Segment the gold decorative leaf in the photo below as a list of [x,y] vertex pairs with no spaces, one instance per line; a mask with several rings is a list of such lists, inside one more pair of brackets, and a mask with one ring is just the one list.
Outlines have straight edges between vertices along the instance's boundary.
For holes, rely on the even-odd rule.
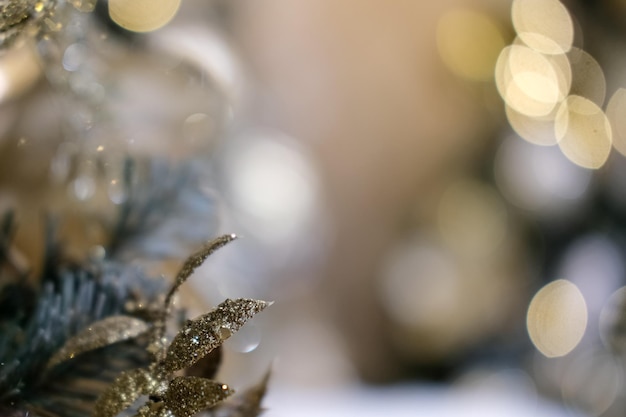
[[146,404],[139,408],[137,412],[134,417],[176,417],[172,411],[162,402],[154,402],[149,400]]
[[105,390],[95,403],[94,408],[93,417],[114,417],[122,411],[126,409],[142,395],[148,395],[157,392],[161,383],[155,379],[150,369],[136,369],[130,371],[124,372]]
[[197,377],[188,376],[186,377],[177,377],[170,382],[168,390],[165,396],[165,401],[166,405],[173,413],[177,417],[190,417],[198,412],[214,405],[222,401],[234,392],[226,385],[208,379]]
[[164,362],[164,371],[173,372],[191,366],[219,346],[235,332],[241,328],[248,320],[271,304],[265,301],[250,299],[227,299],[210,312],[194,320],[189,320],[176,336],[169,347]]
[[198,251],[190,256],[184,263],[176,277],[173,285],[166,298],[166,309],[168,308],[172,298],[179,288],[198,267],[202,265],[205,260],[214,252],[237,238],[233,233],[228,235],[223,235],[207,243]]
[[75,357],[80,354],[112,344],[134,338],[148,330],[149,325],[142,320],[128,316],[112,316],[99,321],[92,324],[68,340],[51,358],[46,365],[48,370],[59,364]]
[[185,375],[190,376],[202,377],[204,378],[213,379],[217,373],[222,361],[222,346],[218,346],[192,366],[185,369]]

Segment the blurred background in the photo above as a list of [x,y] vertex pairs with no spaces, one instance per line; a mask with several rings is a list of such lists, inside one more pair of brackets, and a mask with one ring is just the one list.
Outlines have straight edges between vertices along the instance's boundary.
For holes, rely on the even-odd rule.
[[[152,206],[166,221],[154,240],[143,243],[162,259],[185,255],[190,250],[178,241],[233,232],[243,237],[211,258],[194,277],[181,302],[195,315],[231,296],[273,299],[276,303],[228,342],[224,379],[243,387],[273,367],[267,415],[458,415],[622,415],[626,397],[623,362],[626,289],[626,57],[626,2],[619,0],[448,0],[429,3],[405,0],[188,0],[86,1],[36,3],[56,10],[12,38],[16,24],[4,30],[0,60],[0,208],[17,207],[20,229],[16,239],[23,262],[36,270],[43,210],[62,217],[60,232],[69,251],[77,257],[98,254],[111,232],[106,223],[130,197],[122,184],[150,177],[157,186],[180,167],[193,167],[201,198],[184,197],[182,206],[161,212],[159,199]],[[125,178],[126,155],[140,161],[136,179]],[[179,264],[169,261],[166,276]]]

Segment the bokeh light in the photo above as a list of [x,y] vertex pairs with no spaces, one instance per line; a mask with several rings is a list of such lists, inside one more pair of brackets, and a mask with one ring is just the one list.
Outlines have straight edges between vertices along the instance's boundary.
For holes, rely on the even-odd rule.
[[557,357],[566,355],[576,347],[584,335],[587,325],[587,309],[584,297],[576,285],[567,280],[559,279],[546,285],[537,292],[530,303],[527,314],[527,329],[532,342],[539,351],[547,357]]
[[567,75],[559,61],[554,60],[524,45],[510,45],[502,50],[498,59],[495,70],[496,84],[501,95],[505,102],[516,111],[528,116],[538,117],[548,115],[565,96],[569,88]]
[[527,45],[535,50],[544,54],[561,54],[569,51],[574,40],[574,27],[571,16],[563,4],[557,0],[515,0],[512,5],[512,21],[517,34]]
[[591,181],[591,172],[570,162],[556,146],[536,146],[515,136],[511,136],[503,140],[496,155],[494,168],[497,185],[508,201],[519,207],[536,213],[545,217],[555,217],[561,220],[577,210],[586,199]]
[[617,151],[626,156],[626,117],[624,117],[626,114],[626,89],[620,87],[612,96],[607,104],[606,113],[611,125],[612,130],[613,146]]
[[570,91],[570,95],[576,95],[584,97],[602,108],[606,95],[606,79],[603,71],[596,59],[587,52],[578,48],[572,48],[567,55],[572,69],[572,81]]
[[600,107],[592,101],[583,97],[573,95],[564,100],[560,107],[555,120],[555,134],[559,140],[558,144],[563,153],[574,163],[585,168],[596,169],[602,167],[607,160],[612,147],[612,133],[610,124],[608,119]]
[[[573,46],[576,26],[566,7],[557,0],[514,0],[511,10],[513,25],[518,35],[513,44],[503,49],[498,59],[495,70],[496,86],[505,103],[506,114],[511,127],[523,138],[531,143],[544,146],[558,143],[561,150],[571,162],[588,169],[598,169],[605,164],[612,146],[612,133],[610,124],[602,109],[606,93],[606,80],[601,66],[588,52]],[[619,94],[613,106],[617,106]]]
[[134,32],[151,32],[164,26],[172,20],[177,13],[182,0],[135,0],[131,1],[125,0],[108,0],[109,13],[112,20],[124,29]]
[[511,127],[520,137],[533,144],[543,146],[548,146],[555,145],[557,141],[554,130],[554,119],[557,111],[553,111],[549,114],[541,117],[530,117],[515,110],[509,106],[505,104],[505,112],[509,123]]
[[502,34],[494,19],[483,13],[467,9],[451,9],[440,19],[437,30],[437,42],[440,55],[443,61],[452,72],[461,77],[469,80],[482,81],[493,78],[493,69],[499,53],[505,44]]
[[315,216],[319,194],[317,174],[303,150],[298,147],[293,139],[277,131],[259,131],[247,132],[244,139],[237,143],[232,143],[233,148],[226,153],[224,166],[226,170],[227,192],[241,223],[254,235],[267,242],[277,244],[291,241],[309,227]]
[[5,102],[18,95],[23,93],[35,84],[42,74],[41,64],[38,56],[33,46],[29,43],[25,43],[19,47],[12,49],[6,53],[0,55],[0,103]]

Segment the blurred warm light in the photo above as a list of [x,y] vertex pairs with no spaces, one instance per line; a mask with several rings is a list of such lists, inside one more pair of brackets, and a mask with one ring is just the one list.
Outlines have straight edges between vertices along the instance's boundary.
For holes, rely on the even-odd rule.
[[494,20],[487,15],[476,11],[464,9],[452,9],[440,19],[437,30],[437,40],[439,52],[443,61],[452,72],[461,77],[471,80],[490,80],[493,76],[493,71],[499,52],[505,45],[502,34]]
[[570,95],[576,95],[584,97],[602,108],[606,95],[606,81],[604,73],[600,65],[597,60],[584,50],[577,48],[572,48],[567,55],[571,66],[572,76]]
[[499,189],[510,202],[517,206],[537,213],[541,215],[556,215],[560,218],[578,207],[587,194],[591,179],[591,171],[582,168],[570,162],[556,146],[536,146],[515,136],[511,136],[503,141],[497,153],[495,161],[495,177]]
[[518,112],[509,106],[505,104],[505,112],[509,123],[513,130],[522,138],[533,144],[543,146],[548,146],[555,145],[557,141],[554,130],[554,119],[556,115],[556,110],[545,116],[539,117],[530,117],[524,114]]
[[613,145],[617,151],[626,156],[626,89],[620,87],[613,95],[609,101],[606,108],[606,114],[610,122],[612,130]]
[[[510,260],[505,249],[494,251],[490,254],[481,253],[481,257],[468,256],[452,249],[434,229],[433,234],[418,232],[394,248],[387,257],[383,266],[378,294],[381,306],[389,320],[390,326],[389,335],[391,343],[406,357],[421,363],[437,360],[457,354],[487,335],[499,331],[508,312],[513,274],[502,270],[502,259]],[[500,248],[507,247],[501,242]]]
[[569,86],[566,68],[561,60],[556,60],[540,53],[526,46],[520,45],[510,45],[502,50],[496,65],[496,84],[501,95],[505,102],[516,111],[525,115],[534,117],[545,116],[552,112],[556,105],[566,96]]
[[0,56],[0,103],[7,101],[21,94],[34,85],[42,73],[41,65],[36,51],[30,43],[25,43],[19,47],[13,48]]
[[502,242],[507,231],[507,211],[497,192],[488,186],[472,181],[462,181],[455,183],[446,190],[439,204],[438,217],[438,225],[444,241],[453,249],[463,254],[480,255],[493,252]]
[[316,212],[318,193],[317,174],[306,155],[297,147],[292,139],[277,132],[255,132],[226,155],[225,165],[227,170],[228,192],[231,196],[234,208],[240,216],[240,221],[253,233],[261,239],[273,243],[289,241],[299,235],[310,223]]
[[578,287],[569,281],[561,279],[549,283],[537,292],[530,303],[527,314],[527,329],[532,342],[539,351],[547,357],[557,357],[566,355],[574,349],[583,337],[587,324],[587,307],[583,296]]
[[109,13],[112,20],[124,29],[135,32],[149,32],[161,28],[172,20],[176,14],[182,0],[108,0]]
[[555,133],[559,142],[559,146],[562,151],[572,162],[585,168],[596,169],[602,167],[608,158],[612,145],[612,134],[609,120],[600,107],[592,101],[584,97],[572,95],[566,98],[559,108],[555,122]]
[[557,0],[515,0],[512,5],[512,22],[519,37],[531,48],[544,54],[561,54],[570,50],[574,39],[574,27],[571,16],[563,4]]
[[[523,138],[531,143],[544,146],[558,143],[561,150],[571,162],[588,169],[598,169],[604,165],[610,152],[613,138],[610,124],[607,117],[601,109],[605,99],[606,83],[603,70],[595,59],[583,50],[572,46],[574,38],[574,26],[572,18],[563,4],[556,0],[515,0],[512,5],[512,19],[518,37],[513,44],[502,50],[495,68],[496,85],[506,104],[506,114],[512,128]],[[611,109],[617,115],[618,94]]]

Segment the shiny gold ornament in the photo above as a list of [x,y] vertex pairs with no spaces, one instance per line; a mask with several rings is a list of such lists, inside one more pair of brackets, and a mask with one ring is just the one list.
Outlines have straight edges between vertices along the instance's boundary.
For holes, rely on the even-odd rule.
[[54,355],[48,365],[48,369],[72,359],[82,353],[145,334],[149,336],[147,350],[153,357],[153,362],[148,368],[131,370],[123,373],[106,389],[96,402],[93,413],[93,417],[114,417],[134,403],[141,396],[146,395],[150,398],[137,412],[136,417],[189,417],[202,410],[215,405],[235,392],[226,385],[206,378],[195,376],[174,377],[174,372],[193,365],[219,346],[250,319],[272,303],[259,300],[247,299],[226,300],[210,312],[194,320],[188,320],[168,347],[165,336],[166,322],[172,308],[173,299],[179,288],[205,259],[218,249],[235,239],[235,235],[224,235],[212,241],[187,259],[177,276],[153,322],[125,316],[113,317],[96,322],[71,339]]

